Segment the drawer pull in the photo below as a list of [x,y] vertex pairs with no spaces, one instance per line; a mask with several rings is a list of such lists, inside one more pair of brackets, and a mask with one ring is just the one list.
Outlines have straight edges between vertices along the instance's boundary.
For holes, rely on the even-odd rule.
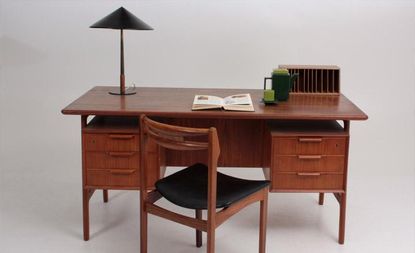
[[128,175],[133,173],[134,172],[136,171],[132,169],[131,170],[127,170],[123,169],[121,170],[110,170],[111,175],[112,174],[119,175]]
[[109,152],[108,155],[114,157],[128,157],[134,155],[135,152]]
[[318,142],[322,142],[322,138],[299,138],[299,142],[311,142],[315,143]]
[[111,134],[108,136],[112,139],[119,139],[126,140],[134,138],[134,135],[123,135],[115,134]]
[[299,159],[308,160],[320,159],[323,157],[320,155],[299,155],[298,157]]
[[320,173],[297,173],[298,176],[319,176],[322,174]]

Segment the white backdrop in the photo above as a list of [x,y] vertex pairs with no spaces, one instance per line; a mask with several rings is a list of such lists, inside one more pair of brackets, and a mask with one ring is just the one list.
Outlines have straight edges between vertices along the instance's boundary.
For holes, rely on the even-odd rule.
[[[138,86],[186,87],[261,88],[263,80],[278,64],[333,64],[341,66],[341,91],[370,116],[366,122],[352,122],[351,131],[348,222],[346,243],[350,252],[363,248],[391,252],[399,243],[407,253],[414,250],[414,223],[415,111],[415,1],[237,1],[201,0],[153,1],[1,0],[0,5],[0,207],[0,243],[10,253],[13,241],[24,237],[30,246],[40,246],[45,238],[36,232],[48,219],[55,219],[56,230],[60,229],[69,204],[55,203],[57,199],[69,199],[70,204],[78,203],[80,195],[80,117],[61,115],[60,110],[87,90],[96,85],[116,85],[119,77],[119,31],[87,28],[93,23],[122,5],[154,28],[154,31],[125,31],[126,77],[128,85],[133,81]],[[73,219],[76,240],[80,240],[80,212]],[[47,215],[44,210],[45,205],[51,209]]]

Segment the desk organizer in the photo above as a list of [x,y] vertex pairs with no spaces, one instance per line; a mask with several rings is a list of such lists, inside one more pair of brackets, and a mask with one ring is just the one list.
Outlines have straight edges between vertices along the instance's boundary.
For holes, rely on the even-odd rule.
[[340,69],[338,66],[330,65],[279,65],[279,68],[283,68],[288,69],[290,74],[298,74],[299,76],[294,82],[291,88],[291,93],[323,94],[325,95],[329,94],[336,95],[340,95]]

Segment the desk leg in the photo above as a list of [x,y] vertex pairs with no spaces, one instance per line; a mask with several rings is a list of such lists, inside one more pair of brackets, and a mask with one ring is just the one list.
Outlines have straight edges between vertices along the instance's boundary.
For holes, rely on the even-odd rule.
[[319,205],[323,205],[324,203],[324,193],[319,193]]
[[88,241],[89,239],[89,205],[90,191],[87,189],[83,189],[82,197],[83,199],[83,236],[85,241]]
[[103,202],[106,203],[108,202],[108,190],[104,189],[103,192]]
[[340,210],[339,225],[339,236],[338,240],[339,244],[344,244],[345,236],[345,227],[346,209],[346,193],[341,193],[340,195],[341,197],[339,202],[340,206]]
[[[84,136],[82,133],[82,139],[81,137],[82,143],[82,184],[83,186],[82,191],[82,195],[83,217],[83,233],[84,241],[88,241],[89,239],[89,200],[92,195],[94,191],[95,190],[90,190],[85,188],[86,182],[86,166],[85,157],[86,153]],[[81,129],[84,129],[87,125],[87,121],[88,115],[82,115],[81,118]]]

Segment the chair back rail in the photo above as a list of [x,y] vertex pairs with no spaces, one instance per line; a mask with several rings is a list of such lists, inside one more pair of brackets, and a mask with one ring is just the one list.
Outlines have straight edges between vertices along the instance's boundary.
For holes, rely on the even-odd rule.
[[144,134],[153,139],[156,143],[165,148],[176,150],[203,150],[209,148],[209,141],[202,141],[188,140],[188,138],[197,137],[209,136],[212,129],[206,128],[194,128],[174,126],[169,125],[157,122],[150,119],[144,116],[142,119],[142,130]]
[[[158,122],[151,119],[144,115],[140,115],[141,139],[141,149],[145,154],[145,150],[148,140],[150,139],[160,146],[160,147],[170,149],[182,151],[207,150],[209,172],[214,171],[212,174],[216,173],[218,160],[220,152],[219,142],[216,128],[213,127],[209,128],[194,128],[178,126],[174,126]],[[141,168],[144,168],[142,171],[143,179],[146,180],[146,170],[152,168],[146,168],[145,156],[143,154],[142,159],[142,164]],[[216,181],[214,176],[212,182],[216,188]],[[195,137],[197,138],[197,140],[191,139]],[[198,140],[203,139],[205,140]]]

